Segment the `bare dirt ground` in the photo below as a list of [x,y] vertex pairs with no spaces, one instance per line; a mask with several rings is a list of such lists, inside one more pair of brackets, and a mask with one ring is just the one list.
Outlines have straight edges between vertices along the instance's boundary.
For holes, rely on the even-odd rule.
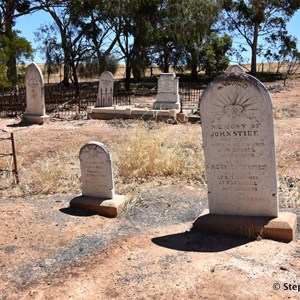
[[[171,182],[166,179],[157,186],[145,185],[140,187],[134,203],[115,220],[69,208],[69,202],[78,192],[69,190],[66,195],[54,195],[17,198],[1,196],[0,217],[0,299],[191,299],[300,299],[300,240],[288,243],[212,234],[189,232],[193,221],[207,206],[206,185]],[[81,145],[92,140],[97,140],[109,145],[111,140],[117,140],[122,148],[122,141],[127,138],[126,129],[106,121],[85,120],[69,121],[53,121],[48,125],[18,126],[19,119],[0,119],[0,128],[15,133],[16,144],[26,144],[26,159],[23,163],[28,171],[35,160],[45,151],[53,151],[70,144]],[[280,158],[278,165],[286,177],[299,182],[300,158],[300,81],[295,81],[282,90],[282,83],[270,83],[275,115],[276,148]],[[169,130],[176,132],[197,129],[200,124],[188,125],[170,125]],[[281,204],[281,210],[294,211],[300,218],[299,197],[294,206]]]

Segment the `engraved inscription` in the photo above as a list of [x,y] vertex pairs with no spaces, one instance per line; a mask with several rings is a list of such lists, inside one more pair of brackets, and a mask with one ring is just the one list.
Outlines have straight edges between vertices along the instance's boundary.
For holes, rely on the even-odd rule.
[[276,216],[278,212],[278,207],[276,193],[276,171],[274,137],[272,108],[270,96],[263,86],[254,78],[245,74],[226,74],[217,79],[205,92],[201,101],[201,108],[202,127],[208,187],[209,208],[212,213]]
[[40,70],[37,65],[33,64],[29,65],[26,71],[26,113],[29,114],[41,115],[45,115],[45,109],[44,90],[44,86],[42,74]]
[[82,147],[80,152],[80,156],[82,179],[82,185],[83,195],[102,198],[113,198],[113,185],[112,170],[110,154],[103,144],[96,142],[91,142]]

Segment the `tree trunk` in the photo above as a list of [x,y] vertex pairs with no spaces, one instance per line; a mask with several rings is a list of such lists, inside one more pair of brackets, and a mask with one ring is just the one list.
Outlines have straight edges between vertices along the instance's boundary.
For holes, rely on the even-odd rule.
[[257,62],[257,53],[258,35],[258,29],[259,25],[260,24],[256,23],[254,25],[253,42],[251,48],[251,74],[255,76],[257,72],[256,66]]
[[[5,34],[7,37],[10,44],[14,43],[13,42],[13,17],[15,9],[15,5],[13,0],[8,0],[6,5],[5,20],[4,18],[5,28]],[[17,83],[17,73],[16,58],[16,54],[15,49],[13,44],[12,46],[10,46],[7,54],[8,56],[7,65],[6,63],[7,69],[7,74],[8,80],[13,84],[11,85],[16,85]]]
[[198,75],[197,69],[198,65],[197,53],[195,49],[193,48],[192,47],[191,54],[191,77],[193,81],[197,81]]
[[[13,51],[14,47],[12,46],[9,51],[8,56],[7,65],[6,63],[7,69],[7,75],[8,81],[12,83],[12,84],[14,87],[17,83],[18,82],[17,69],[16,54],[14,50]],[[12,32],[9,32],[7,35],[9,39],[9,43],[12,43],[12,38],[11,40]]]
[[126,91],[130,91],[130,87],[131,73],[131,68],[132,70],[130,62],[126,62],[125,80],[125,87]]
[[169,73],[169,64],[168,59],[169,55],[168,54],[168,50],[166,50],[164,51],[163,64],[163,72],[165,73]]

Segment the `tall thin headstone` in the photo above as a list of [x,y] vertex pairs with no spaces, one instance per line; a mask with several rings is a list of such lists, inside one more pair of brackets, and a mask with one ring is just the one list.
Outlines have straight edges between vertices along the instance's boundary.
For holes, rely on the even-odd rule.
[[97,98],[96,107],[108,107],[113,105],[113,100],[114,82],[114,78],[112,73],[108,71],[106,71],[101,74],[99,81],[98,94]]
[[26,84],[26,108],[25,112],[22,117],[24,121],[25,120],[31,123],[36,123],[41,124],[49,122],[49,116],[46,115],[45,107],[44,86],[44,82],[42,73],[38,66],[34,62],[27,67],[25,80]]
[[156,101],[154,104],[154,109],[179,109],[180,107],[179,85],[179,78],[176,77],[175,73],[165,73],[161,74],[158,80],[158,89],[156,97]]
[[97,141],[93,141],[86,144],[81,148],[79,156],[80,160],[82,184],[82,195],[71,200],[70,205],[73,206],[98,212],[108,216],[115,217],[124,206],[126,202],[125,196],[119,195],[115,195],[112,164],[112,159],[109,151],[105,145]]
[[279,217],[277,191],[277,182],[273,118],[271,97],[263,84],[253,76],[245,74],[241,68],[232,68],[229,72],[215,79],[206,89],[202,97],[200,106],[202,126],[203,145],[205,158],[208,194],[208,201],[209,211],[202,214],[194,224],[194,228],[231,233],[248,234],[264,234],[268,237],[281,240],[292,240],[295,235],[296,217],[292,214],[284,214]]

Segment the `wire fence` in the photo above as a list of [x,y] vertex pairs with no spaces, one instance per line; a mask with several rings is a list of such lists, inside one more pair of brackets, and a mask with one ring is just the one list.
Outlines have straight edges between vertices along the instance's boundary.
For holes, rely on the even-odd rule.
[[[122,89],[115,89],[111,98],[106,95],[98,95],[98,82],[94,83],[82,83],[78,92],[72,85],[69,87],[64,87],[60,85],[48,84],[45,85],[45,103],[46,113],[53,118],[74,118],[78,117],[83,118],[87,116],[87,107],[96,105],[102,107],[117,105],[130,105],[136,103],[142,104],[143,99],[155,99],[157,88],[155,86],[150,89],[134,89],[134,91],[127,92]],[[26,88],[22,86],[17,89],[9,88],[0,88],[0,117],[16,117],[24,113],[26,108]],[[179,87],[179,91],[181,102],[181,108],[195,111],[199,110],[199,105],[204,86],[196,82],[180,82]]]

